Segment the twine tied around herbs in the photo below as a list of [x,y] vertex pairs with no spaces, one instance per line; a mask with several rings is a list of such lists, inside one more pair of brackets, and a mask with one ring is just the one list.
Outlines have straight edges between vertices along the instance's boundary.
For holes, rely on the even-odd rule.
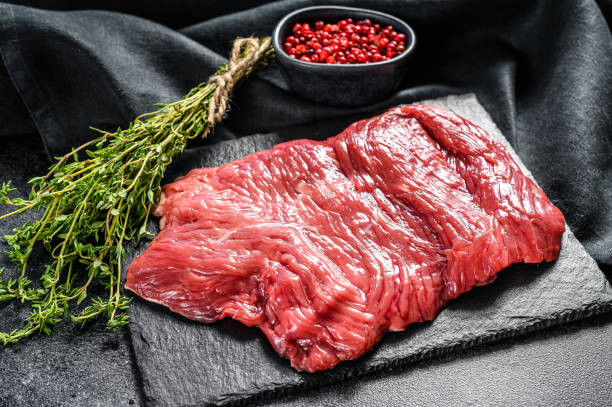
[[202,138],[205,138],[214,124],[221,121],[226,111],[229,98],[235,84],[246,75],[263,56],[268,52],[271,46],[271,40],[269,36],[261,39],[253,37],[247,37],[234,39],[232,50],[228,64],[228,70],[221,74],[217,74],[210,77],[208,82],[215,85],[215,90],[208,107],[208,119],[209,127],[202,133]]
[[[107,317],[107,329],[115,330],[128,323],[127,308],[131,300],[123,294],[121,265],[125,259],[124,245],[129,241],[137,242],[149,234],[146,228],[149,218],[161,196],[161,186],[167,166],[183,153],[189,140],[209,134],[211,127],[222,119],[233,87],[256,70],[267,65],[274,58],[270,38],[239,38],[234,43],[228,63],[219,66],[209,82],[200,83],[181,99],[170,103],[157,105],[157,111],[141,114],[127,126],[112,133],[96,129],[101,135],[59,157],[46,176],[34,177],[29,182],[33,187],[28,199],[10,196],[14,190],[9,181],[0,184],[0,205],[11,205],[15,210],[0,215],[0,220],[29,211],[42,213],[35,222],[27,222],[5,237],[9,257],[21,270],[21,275],[16,278],[2,278],[4,270],[0,267],[0,302],[15,301],[28,304],[30,311],[21,328],[0,333],[0,345],[14,343],[36,333],[50,334],[53,327],[71,311],[79,311],[70,318],[81,326],[102,315]],[[38,268],[28,267],[28,260],[34,249],[43,247],[49,252],[42,276]],[[88,295],[91,287],[104,288],[107,296],[95,299]],[[76,154],[84,149],[88,153],[80,157]],[[40,279],[40,284],[32,286],[33,279]],[[87,306],[75,307],[88,299]]]

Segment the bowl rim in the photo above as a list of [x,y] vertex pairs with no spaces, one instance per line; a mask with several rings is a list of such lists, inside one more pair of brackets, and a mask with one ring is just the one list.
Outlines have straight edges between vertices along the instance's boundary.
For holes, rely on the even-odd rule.
[[[415,48],[417,40],[414,31],[410,25],[401,19],[389,14],[375,10],[363,8],[342,6],[328,5],[330,6],[314,6],[297,9],[284,16],[276,25],[273,31],[272,42],[276,53],[281,61],[292,64],[296,67],[304,69],[311,69],[315,68],[322,69],[338,70],[347,69],[363,69],[366,67],[378,67],[388,65],[396,64],[403,61],[408,58]],[[291,57],[286,53],[281,45],[280,33],[281,29],[286,25],[288,21],[297,15],[318,10],[333,10],[351,12],[360,12],[392,20],[406,32],[409,34],[411,40],[406,49],[403,53],[386,61],[373,62],[369,63],[345,64],[331,64],[311,62],[307,62]]]

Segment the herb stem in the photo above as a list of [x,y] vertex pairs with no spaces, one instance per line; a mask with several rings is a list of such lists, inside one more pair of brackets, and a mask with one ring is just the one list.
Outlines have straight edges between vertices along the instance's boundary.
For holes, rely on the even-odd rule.
[[35,205],[36,204],[32,203],[19,209],[1,216],[0,215],[0,220],[12,216],[17,215],[26,211],[29,209],[33,208]]
[[[236,82],[267,62],[273,55],[269,39],[237,39],[230,64],[221,66],[209,82],[198,85],[182,99],[162,106],[155,111],[138,116],[127,128],[112,133],[91,128],[103,134],[60,157],[45,176],[32,178],[29,199],[9,198],[10,182],[0,186],[0,203],[15,206],[16,210],[1,216],[0,220],[32,210],[44,213],[37,221],[24,223],[5,239],[10,247],[9,258],[21,266],[17,279],[0,279],[0,301],[18,300],[29,303],[31,311],[22,328],[9,332],[0,332],[0,340],[5,344],[16,342],[37,332],[49,334],[52,327],[66,315],[74,301],[78,304],[89,299],[77,315],[71,315],[72,320],[82,325],[103,313],[107,313],[107,328],[114,330],[127,323],[128,317],[124,311],[131,300],[121,294],[121,280],[125,256],[124,247],[129,241],[137,242],[148,233],[146,227],[151,212],[161,193],[161,183],[167,166],[184,151],[189,140],[206,134],[221,117],[231,88],[223,87],[219,76],[231,71]],[[49,260],[40,279],[40,287],[31,287],[30,275],[35,275],[28,263],[34,247],[41,243],[49,254]],[[104,298],[88,298],[88,292],[94,283],[105,289]],[[218,101],[220,91],[225,92],[223,103]],[[85,158],[77,155],[85,149]]]

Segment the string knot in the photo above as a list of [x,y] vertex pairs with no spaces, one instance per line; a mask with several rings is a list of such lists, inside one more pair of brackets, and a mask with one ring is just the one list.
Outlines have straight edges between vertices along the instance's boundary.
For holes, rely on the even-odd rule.
[[208,120],[210,126],[221,121],[226,111],[230,95],[234,85],[236,83],[247,74],[248,70],[259,60],[270,47],[271,41],[269,37],[262,40],[252,37],[238,38],[234,41],[228,65],[227,71],[220,74],[216,74],[209,78],[209,83],[215,83],[215,91],[209,103]]

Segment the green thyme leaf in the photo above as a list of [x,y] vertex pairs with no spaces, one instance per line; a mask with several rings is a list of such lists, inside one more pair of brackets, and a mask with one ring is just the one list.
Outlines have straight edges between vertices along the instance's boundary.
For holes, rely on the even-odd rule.
[[[167,166],[183,152],[188,141],[209,130],[214,124],[208,122],[209,105],[216,89],[216,83],[202,83],[191,90],[184,99],[165,105],[160,105],[159,110],[137,117],[127,128],[111,133],[93,128],[100,136],[60,157],[45,176],[31,178],[32,190],[26,199],[10,196],[14,189],[9,181],[1,184],[0,191],[0,203],[13,206],[13,211],[1,216],[0,220],[31,210],[40,212],[40,218],[32,223],[26,222],[5,238],[10,248],[7,255],[19,267],[20,273],[16,279],[2,279],[4,270],[0,268],[0,301],[16,300],[29,304],[31,309],[23,327],[9,332],[0,332],[0,340],[4,345],[14,343],[37,332],[49,335],[53,327],[69,313],[72,305],[85,302],[86,306],[78,316],[71,315],[71,320],[82,325],[103,314],[107,316],[107,329],[115,330],[129,322],[125,312],[131,300],[121,294],[122,263],[125,259],[124,245],[131,240],[147,234],[146,223],[161,189],[161,183]],[[50,255],[42,274],[29,266],[28,261],[36,245],[43,246]],[[243,75],[248,75],[256,68],[265,64],[272,56],[273,49],[269,48]],[[90,287],[103,287],[106,291],[105,299],[88,297]],[[228,72],[227,64],[218,68],[218,73]],[[33,288],[31,279],[34,275],[39,280]],[[248,50],[243,48],[239,58],[243,58]]]

